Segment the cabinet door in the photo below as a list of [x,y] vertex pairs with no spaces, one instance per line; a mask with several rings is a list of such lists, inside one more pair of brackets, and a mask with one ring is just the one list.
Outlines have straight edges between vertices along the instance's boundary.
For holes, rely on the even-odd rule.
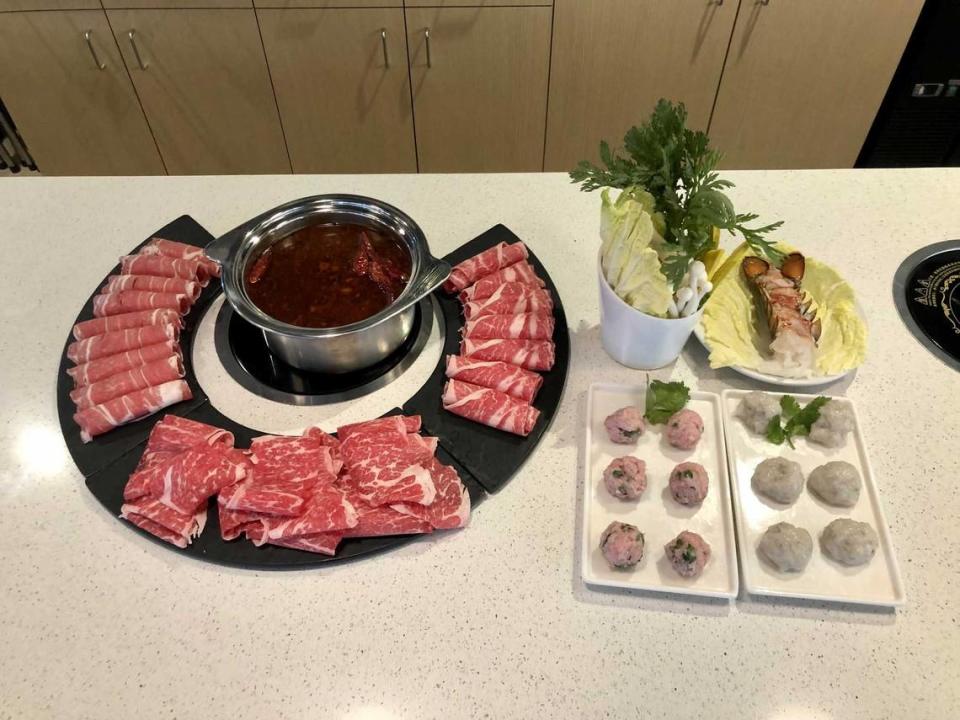
[[98,9],[101,9],[100,0],[0,0],[0,12],[42,10]]
[[[163,165],[102,10],[0,14],[0,92],[41,173],[52,175],[109,175],[164,174]],[[90,47],[84,36],[89,32]]]
[[408,9],[406,13],[419,167],[421,172],[539,171],[542,167],[551,24],[551,9],[547,7],[488,7],[476,8]]
[[170,174],[289,173],[290,168],[261,42],[254,10],[215,9],[209,10],[108,10],[110,21],[167,168]]
[[605,0],[601,2],[583,2],[579,0],[556,0],[545,161],[545,170],[563,171],[572,169],[579,160],[597,161],[601,138],[618,147],[627,129],[645,120],[661,97],[685,103],[689,116],[689,127],[706,130],[738,6],[733,0],[718,5],[712,0]]
[[736,23],[710,129],[712,144],[725,153],[725,168],[791,168],[852,167],[898,63],[923,1],[877,2],[870,0],[774,0],[765,5],[744,0]]
[[258,10],[261,31],[294,172],[417,172],[403,13],[402,9],[376,9],[328,10],[304,9]]

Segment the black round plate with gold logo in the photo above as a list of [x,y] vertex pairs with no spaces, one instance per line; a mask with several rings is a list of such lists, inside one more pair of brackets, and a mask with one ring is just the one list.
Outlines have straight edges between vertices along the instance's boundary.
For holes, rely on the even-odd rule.
[[953,368],[960,370],[960,240],[951,240],[926,247],[910,255],[897,270],[894,281],[894,298],[899,312],[906,325],[924,346]]

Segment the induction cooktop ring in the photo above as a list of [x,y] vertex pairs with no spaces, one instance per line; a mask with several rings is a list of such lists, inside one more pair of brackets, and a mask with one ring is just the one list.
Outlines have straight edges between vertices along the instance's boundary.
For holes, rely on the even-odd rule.
[[910,297],[911,286],[921,265],[939,255],[960,253],[960,238],[935,243],[913,252],[899,266],[895,273],[893,285],[894,302],[901,319],[907,327],[908,331],[928,350],[952,369],[960,371],[960,360],[935,341],[928,331],[918,322],[908,303],[914,299]]
[[[289,387],[279,387],[266,381],[255,369],[253,363],[238,357],[236,346],[237,323],[244,322],[225,301],[222,305],[215,322],[214,333],[215,352],[230,377],[244,388],[263,398],[296,406],[315,406],[342,402],[358,398],[385,387],[403,374],[418,358],[426,345],[435,322],[443,335],[446,329],[443,313],[431,294],[416,304],[414,326],[407,340],[392,354],[372,368],[342,375],[309,373],[286,366],[263,348],[265,354],[262,358],[276,370],[300,380],[339,385],[343,388],[320,392],[297,391]],[[259,353],[260,348],[249,349],[245,346],[243,352]],[[255,343],[261,335],[252,335]],[[251,325],[248,331],[258,333]]]

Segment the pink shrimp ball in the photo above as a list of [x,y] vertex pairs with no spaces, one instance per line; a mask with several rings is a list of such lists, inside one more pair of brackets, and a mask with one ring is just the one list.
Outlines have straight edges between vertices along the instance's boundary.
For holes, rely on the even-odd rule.
[[699,576],[710,558],[711,554],[711,547],[699,534],[688,531],[682,531],[676,538],[665,545],[665,553],[668,560],[675,571],[683,577],[692,578]]
[[707,494],[709,480],[706,470],[702,465],[691,462],[685,462],[676,466],[671,473],[669,481],[669,487],[672,495],[677,502],[686,506],[695,505],[703,501]]
[[603,476],[604,486],[613,497],[623,500],[634,500],[640,497],[646,488],[647,484],[645,461],[632,456],[624,456],[613,460],[604,471]]
[[643,558],[645,542],[643,533],[635,526],[628,524],[614,521],[603,532],[600,539],[600,548],[603,555],[611,567],[619,569],[628,569],[634,566]]
[[691,450],[696,447],[704,431],[704,424],[700,415],[693,410],[683,409],[671,416],[666,425],[666,439],[671,446],[684,450]]
[[620,444],[633,444],[644,432],[645,424],[643,416],[635,406],[627,406],[616,411],[605,419],[604,426],[612,442]]

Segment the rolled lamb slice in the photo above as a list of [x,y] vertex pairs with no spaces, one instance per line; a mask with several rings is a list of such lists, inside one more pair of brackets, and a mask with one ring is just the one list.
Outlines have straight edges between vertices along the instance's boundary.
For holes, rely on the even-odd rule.
[[179,355],[179,347],[175,341],[167,340],[162,342],[133,349],[108,356],[74,367],[68,368],[66,372],[73,378],[75,387],[79,388],[97,382],[139,366],[174,355]]
[[78,365],[126,351],[168,341],[177,341],[179,336],[178,326],[171,324],[163,325],[148,325],[136,328],[114,331],[71,343],[68,347],[66,353],[68,359]]
[[182,329],[182,322],[178,311],[171,309],[149,309],[104,317],[99,317],[77,323],[73,329],[73,335],[76,340],[80,340],[114,331],[152,325],[173,324]]
[[196,281],[179,278],[173,278],[148,275],[111,275],[101,290],[101,295],[126,290],[136,290],[154,292],[181,294],[187,295],[192,303],[196,302],[201,292],[200,284]]
[[195,280],[204,288],[209,281],[211,272],[198,259],[186,260],[167,256],[160,254],[140,254],[120,257],[121,275],[148,275]]
[[469,320],[487,315],[513,315],[521,313],[530,313],[551,314],[553,310],[553,301],[548,292],[541,289],[533,289],[518,295],[511,295],[506,292],[497,293],[485,299],[466,303],[463,307],[464,316]]
[[528,286],[532,288],[543,288],[545,283],[536,273],[532,266],[525,260],[520,261],[497,271],[478,280],[472,285],[463,290],[459,295],[461,302],[483,299],[490,296],[503,284],[514,283]]
[[444,291],[452,293],[463,290],[481,278],[528,257],[528,251],[522,242],[510,244],[501,242],[497,245],[486,250],[460,263],[454,267],[448,279],[443,286]]
[[211,277],[220,277],[221,269],[219,264],[205,255],[204,248],[162,238],[155,237],[145,246],[141,250],[139,254],[147,255],[157,254],[173,258],[198,261],[208,272]]
[[82,442],[88,443],[95,437],[124,424],[141,419],[172,405],[192,398],[192,393],[187,383],[183,380],[175,380],[128,394],[80,411],[74,414],[74,421],[80,426]]
[[184,367],[179,354],[173,354],[165,358],[116,374],[98,382],[75,389],[69,394],[79,411],[132,392],[184,377]]
[[448,380],[443,392],[442,403],[445,410],[482,424],[526,437],[535,425],[540,414],[539,410],[530,405],[498,391],[455,380]]
[[477,360],[486,360],[506,362],[529,370],[540,371],[549,371],[553,367],[555,360],[555,344],[551,341],[541,341],[510,339],[489,339],[483,340],[466,338],[461,341],[461,355]]
[[190,298],[184,294],[151,292],[147,291],[119,291],[114,293],[100,294],[93,299],[93,310],[95,317],[104,317],[138,311],[161,309],[175,310],[180,315],[186,314],[191,306]]
[[485,315],[481,317],[466,320],[462,336],[476,339],[511,339],[550,340],[553,336],[555,325],[555,321],[552,315],[537,313],[521,313],[514,315]]
[[505,362],[477,360],[469,357],[449,355],[446,360],[446,377],[497,390],[529,403],[533,402],[543,382],[542,375]]

